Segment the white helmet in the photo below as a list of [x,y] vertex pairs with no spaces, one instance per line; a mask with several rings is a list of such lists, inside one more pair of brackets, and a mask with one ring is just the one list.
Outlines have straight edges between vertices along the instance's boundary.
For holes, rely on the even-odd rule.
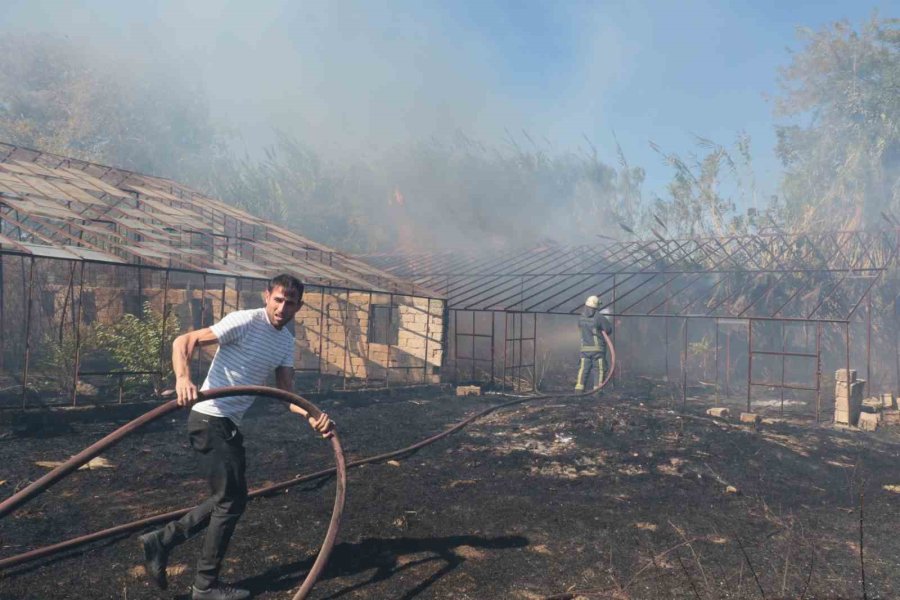
[[590,308],[595,309],[599,307],[600,301],[599,297],[595,295],[591,295],[585,300],[585,305]]

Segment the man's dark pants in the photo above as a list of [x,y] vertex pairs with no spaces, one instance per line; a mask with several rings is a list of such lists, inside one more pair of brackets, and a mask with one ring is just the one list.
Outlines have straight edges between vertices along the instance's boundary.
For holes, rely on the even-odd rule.
[[216,582],[228,545],[236,524],[245,509],[247,498],[247,488],[245,476],[246,461],[242,434],[229,418],[208,416],[191,410],[188,422],[188,433],[192,448],[202,456],[205,463],[210,489],[210,497],[178,520],[170,523],[163,528],[161,542],[168,551],[207,528],[197,566],[194,584],[197,588],[204,589]]

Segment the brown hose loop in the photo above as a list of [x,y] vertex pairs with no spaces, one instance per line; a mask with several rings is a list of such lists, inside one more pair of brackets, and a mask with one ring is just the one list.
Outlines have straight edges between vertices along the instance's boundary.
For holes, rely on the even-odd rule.
[[[45,490],[144,425],[180,408],[177,401],[173,399],[135,419],[96,442],[15,494],[0,503],[0,520]],[[337,435],[333,432],[330,440],[335,457],[336,487],[334,507],[327,532],[315,562],[292,600],[304,600],[323,571],[334,545],[342,516],[346,489],[346,465],[344,455]],[[198,401],[231,396],[246,395],[261,396],[276,399],[301,407],[315,420],[323,413],[320,409],[302,397],[284,390],[262,386],[236,386],[224,388],[216,388],[200,392]],[[175,392],[164,392],[163,397],[171,397]]]
[[615,369],[616,363],[616,355],[615,348],[609,336],[606,332],[601,330],[601,334],[605,340],[610,352],[610,367],[609,372],[604,380],[600,383],[598,387],[591,391],[591,393],[598,391],[604,387],[611,379]]

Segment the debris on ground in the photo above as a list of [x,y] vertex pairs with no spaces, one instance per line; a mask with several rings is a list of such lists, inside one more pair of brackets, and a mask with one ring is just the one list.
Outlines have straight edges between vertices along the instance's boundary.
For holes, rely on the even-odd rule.
[[[78,470],[106,469],[115,468],[113,464],[103,457],[98,456],[92,459],[78,468]],[[54,469],[63,465],[65,461],[35,461],[35,465],[43,468]]]
[[481,386],[469,385],[467,386],[457,386],[456,391],[456,396],[481,396]]
[[870,413],[866,412],[859,415],[858,425],[859,429],[865,431],[875,431],[878,427],[880,419],[880,413]]
[[740,416],[740,422],[743,424],[759,425],[761,421],[761,416],[755,413],[742,412]]
[[[859,526],[857,465],[865,465],[867,515],[878,515],[877,528],[866,521],[866,582],[873,597],[900,598],[900,584],[893,561],[877,559],[900,554],[900,513],[892,508],[900,494],[900,429],[883,427],[861,438],[848,430],[819,427],[784,416],[757,433],[708,417],[711,397],[672,412],[640,395],[617,390],[607,406],[561,396],[502,410],[402,459],[350,470],[345,518],[328,567],[330,575],[317,584],[317,597],[377,600],[384,598],[518,598],[524,589],[543,599],[568,589],[609,590],[622,586],[628,599],[759,598],[758,587],[748,584],[748,557],[763,589],[781,598],[858,598],[859,550]],[[193,505],[205,489],[204,475],[186,441],[183,413],[174,425],[167,420],[137,433],[105,455],[116,469],[67,479],[3,522],[4,556],[141,518]],[[258,600],[277,600],[296,587],[314,560],[333,504],[334,479],[327,479],[250,502],[229,550],[226,577],[246,584]],[[27,600],[59,597],[59,589],[90,589],[90,597],[151,600],[159,595],[139,574],[143,559],[132,537],[122,537],[28,568],[3,573],[2,596]],[[379,454],[414,443],[502,400],[487,395],[458,402],[453,389],[420,404],[379,396],[327,407],[340,424],[348,460]],[[261,407],[244,423],[253,487],[331,466],[330,448],[310,435],[297,440],[295,422],[286,420],[281,406]],[[114,424],[78,422],[62,436],[15,435],[16,444],[0,444],[5,494],[36,477],[35,457],[72,456],[107,433]],[[189,590],[195,554],[186,546],[171,559],[190,568],[169,570],[170,587]],[[727,406],[737,421],[740,403]],[[756,410],[767,419],[776,411]]]

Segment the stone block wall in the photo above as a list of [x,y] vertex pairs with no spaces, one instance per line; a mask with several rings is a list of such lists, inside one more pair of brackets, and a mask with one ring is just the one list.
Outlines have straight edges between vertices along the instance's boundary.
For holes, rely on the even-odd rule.
[[[307,288],[304,297],[304,305],[298,313],[293,326],[296,342],[295,365],[298,369],[354,378],[414,383],[439,383],[443,352],[445,301],[417,297],[363,292],[344,292]],[[211,287],[205,290],[169,288],[163,298],[163,290],[158,288],[144,288],[143,297],[153,309],[161,312],[165,302],[179,319],[182,332],[190,330],[199,318],[196,299],[203,303],[203,323],[211,324],[236,309],[262,306],[261,293],[244,290],[240,294],[232,287],[218,288]],[[114,287],[85,287],[84,292],[91,295],[95,321],[108,323],[120,318],[128,309],[127,296],[135,293]],[[381,319],[389,314],[398,321],[391,327],[381,324],[382,330],[391,332],[389,343],[369,343],[369,333],[374,326],[371,322],[373,304],[396,309],[381,311]],[[50,290],[56,310],[61,311],[65,293],[65,286]],[[211,359],[214,349],[203,353],[205,361]]]
[[[296,335],[298,344],[298,365],[313,368],[311,361],[320,362],[323,373],[366,379],[406,382],[439,383],[443,355],[444,301],[408,296],[372,295],[360,292],[336,293],[327,290],[307,292],[304,297],[304,305],[297,317]],[[369,338],[376,324],[372,323],[372,304],[396,307],[390,318],[398,318],[395,326],[396,338],[387,343],[372,343]]]

